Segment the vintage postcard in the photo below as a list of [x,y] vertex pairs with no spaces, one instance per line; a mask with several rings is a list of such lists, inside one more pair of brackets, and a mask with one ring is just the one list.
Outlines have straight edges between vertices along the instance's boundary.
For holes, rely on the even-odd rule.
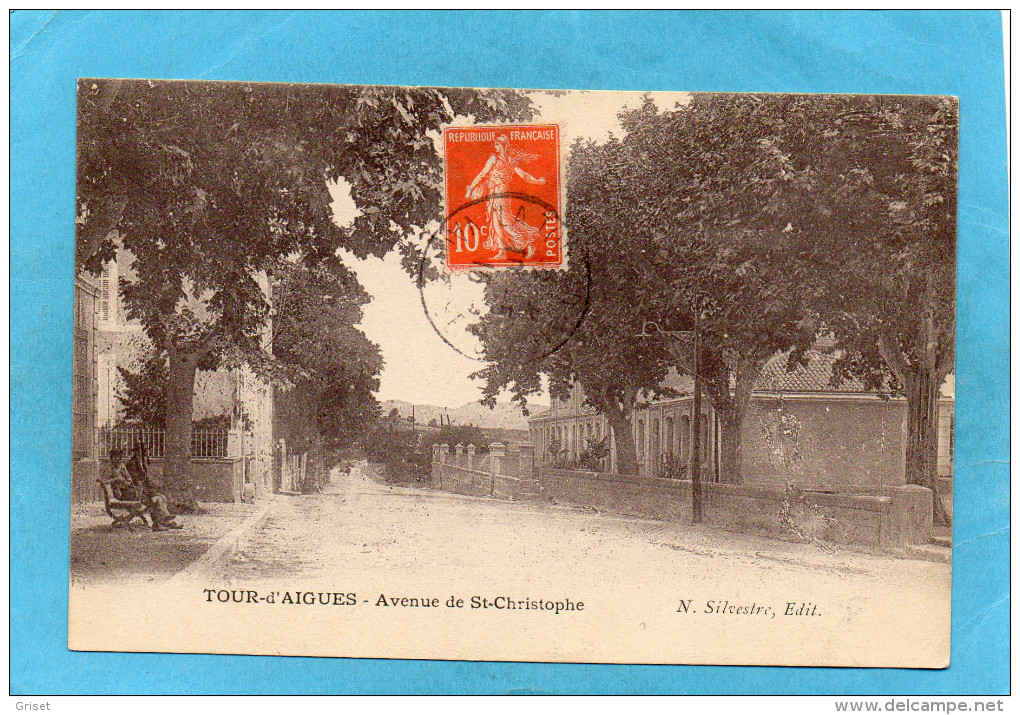
[[73,650],[260,654],[448,660],[945,668],[949,664],[952,542],[958,105],[955,97],[572,91],[96,79],[78,83],[75,312],[69,646]]

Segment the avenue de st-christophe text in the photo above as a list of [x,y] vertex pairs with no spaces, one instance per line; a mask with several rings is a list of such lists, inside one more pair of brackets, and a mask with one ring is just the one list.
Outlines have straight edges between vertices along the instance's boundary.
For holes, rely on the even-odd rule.
[[474,595],[467,597],[450,596],[444,600],[439,597],[409,597],[381,594],[375,599],[361,598],[355,593],[309,591],[263,591],[231,589],[202,589],[206,602],[215,603],[324,606],[355,606],[361,604],[373,604],[377,607],[388,608],[433,608],[470,609],[548,612],[557,615],[570,612],[582,612],[585,607],[584,602],[568,598],[554,599],[525,597],[521,598],[503,595],[489,596]]

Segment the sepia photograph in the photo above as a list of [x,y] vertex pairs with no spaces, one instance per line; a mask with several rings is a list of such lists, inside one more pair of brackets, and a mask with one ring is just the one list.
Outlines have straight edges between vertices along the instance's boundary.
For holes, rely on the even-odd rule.
[[82,78],[77,85],[73,385],[68,646],[73,650],[535,662],[946,668],[950,662],[956,335],[958,100],[950,96],[549,90]]

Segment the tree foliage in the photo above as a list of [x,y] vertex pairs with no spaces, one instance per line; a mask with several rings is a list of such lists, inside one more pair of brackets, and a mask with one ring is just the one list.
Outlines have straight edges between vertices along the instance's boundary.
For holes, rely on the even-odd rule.
[[955,365],[956,222],[958,139],[958,103],[953,97],[876,97],[852,98],[833,96],[817,107],[801,101],[788,124],[784,144],[791,180],[804,186],[800,196],[776,193],[776,212],[793,214],[796,227],[810,234],[818,246],[816,290],[811,293],[813,307],[837,338],[844,351],[834,377],[857,375],[871,388],[889,386],[907,399],[906,481],[933,490],[936,522],[949,523],[950,518],[937,490],[937,412],[940,387]]
[[122,382],[117,389],[117,398],[123,407],[125,421],[137,422],[152,428],[164,428],[166,421],[167,399],[167,372],[165,356],[151,353],[142,360],[137,372],[124,366],[116,366]]
[[481,338],[488,366],[476,374],[485,380],[485,399],[492,404],[501,391],[510,390],[513,399],[526,409],[528,396],[541,392],[541,375],[546,375],[552,398],[566,399],[575,385],[583,387],[586,402],[605,414],[613,428],[618,470],[629,474],[637,472],[637,453],[628,420],[642,396],[665,393],[660,385],[668,365],[661,340],[638,340],[643,318],[632,308],[628,266],[614,264],[612,227],[577,221],[585,204],[579,189],[597,177],[580,174],[579,164],[572,164],[568,174],[570,240],[572,259],[568,271],[518,272],[487,277],[486,299],[491,309],[472,330]]
[[451,448],[459,444],[467,445],[471,444],[475,445],[478,454],[488,453],[488,444],[495,441],[490,431],[473,425],[447,425],[434,432],[424,433],[422,440],[422,445],[425,452],[431,454],[432,445],[448,444]]
[[[572,148],[568,173],[568,221],[573,271],[582,259],[593,277],[594,299],[578,335],[546,362],[573,366],[557,384],[565,384],[586,371],[589,385],[581,378],[590,402],[609,417],[627,401],[631,410],[644,390],[655,391],[669,364],[693,374],[693,343],[643,329],[650,322],[663,331],[692,331],[695,306],[701,311],[701,373],[704,390],[724,421],[724,467],[730,479],[739,480],[740,422],[754,382],[766,361],[779,350],[805,349],[815,337],[810,323],[804,320],[804,295],[794,288],[798,273],[790,268],[800,246],[791,246],[797,237],[745,228],[732,221],[729,204],[755,161],[766,164],[755,169],[765,176],[771,169],[757,152],[757,143],[732,129],[733,105],[719,106],[702,97],[675,112],[659,114],[651,103],[622,116],[627,136],[598,144],[583,141]],[[591,377],[599,371],[616,386],[614,399],[595,399],[605,386]],[[545,305],[562,304],[566,284],[560,279],[543,299]],[[486,375],[504,374],[494,385],[510,384],[508,369],[503,364]],[[506,362],[506,355],[493,351],[492,358]],[[546,324],[550,318],[543,314],[535,323]]]
[[[778,352],[789,352],[788,368],[799,366],[818,329],[807,308],[815,280],[810,236],[772,214],[776,190],[799,192],[801,187],[788,185],[783,157],[775,149],[775,130],[784,126],[787,110],[782,101],[787,95],[695,95],[687,105],[660,114],[651,102],[620,117],[627,133],[621,142],[591,149],[598,164],[610,160],[625,167],[614,187],[620,196],[612,203],[615,223],[638,245],[626,253],[637,264],[633,284],[636,302],[645,317],[664,330],[692,331],[695,311],[700,314],[700,376],[703,391],[722,420],[722,478],[739,482],[742,477],[741,440],[743,420],[755,382],[767,361]],[[694,374],[693,339],[670,340],[667,347],[678,370]],[[593,219],[606,222],[604,210]]]
[[[796,359],[817,330],[835,334],[841,352],[833,375],[834,383],[856,375],[870,388],[902,394],[908,402],[908,431],[905,470],[907,481],[933,489],[938,521],[949,520],[935,487],[937,452],[937,402],[939,386],[953,367],[955,352],[955,243],[958,119],[956,102],[953,98],[828,95],[712,95],[695,97],[690,106],[659,117],[648,107],[624,120],[630,130],[626,141],[646,146],[660,176],[683,177],[680,185],[660,186],[655,203],[662,215],[675,215],[718,248],[699,272],[699,286],[709,285],[714,304],[706,310],[708,344],[723,348],[721,356],[737,367],[728,380],[741,392],[740,357],[753,373],[774,350],[792,349]],[[707,394],[718,409],[723,385],[707,380]],[[721,329],[711,330],[721,307]]]
[[333,450],[349,447],[361,431],[375,423],[379,405],[373,393],[379,388],[378,376],[383,363],[380,351],[356,325],[361,322],[364,306],[370,299],[349,268],[332,264],[307,265],[293,261],[279,271],[273,282],[274,307],[273,311],[272,350],[277,381],[284,385],[282,398],[290,405],[286,421],[293,426],[291,437],[304,437]]
[[[134,254],[137,279],[127,284],[124,297],[129,316],[140,320],[159,348],[168,342],[201,350],[213,362],[235,352],[258,354],[269,305],[257,277],[294,253],[316,260],[334,261],[339,246],[359,257],[380,256],[397,246],[404,231],[439,217],[442,166],[429,135],[461,113],[485,120],[525,116],[529,102],[513,92],[280,84],[80,80],[78,118],[78,230],[76,254],[78,268],[96,272],[116,254],[116,228],[123,246]],[[348,228],[334,224],[326,180],[341,176],[350,182],[360,214]]]

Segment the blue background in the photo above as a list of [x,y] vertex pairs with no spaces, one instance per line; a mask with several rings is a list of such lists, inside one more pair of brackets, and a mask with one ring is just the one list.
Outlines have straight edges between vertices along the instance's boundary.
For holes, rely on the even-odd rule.
[[[1008,242],[1005,119],[1001,24],[999,12],[844,12],[536,13],[74,12],[18,11],[11,16],[11,689],[13,693],[337,693],[391,692],[786,693],[1001,693],[1008,690],[1009,642]],[[961,100],[955,530],[951,667],[944,671],[472,663],[187,655],[75,653],[66,649],[69,498],[75,114],[75,78],[100,76],[389,84],[643,90],[692,90],[952,94]]]

